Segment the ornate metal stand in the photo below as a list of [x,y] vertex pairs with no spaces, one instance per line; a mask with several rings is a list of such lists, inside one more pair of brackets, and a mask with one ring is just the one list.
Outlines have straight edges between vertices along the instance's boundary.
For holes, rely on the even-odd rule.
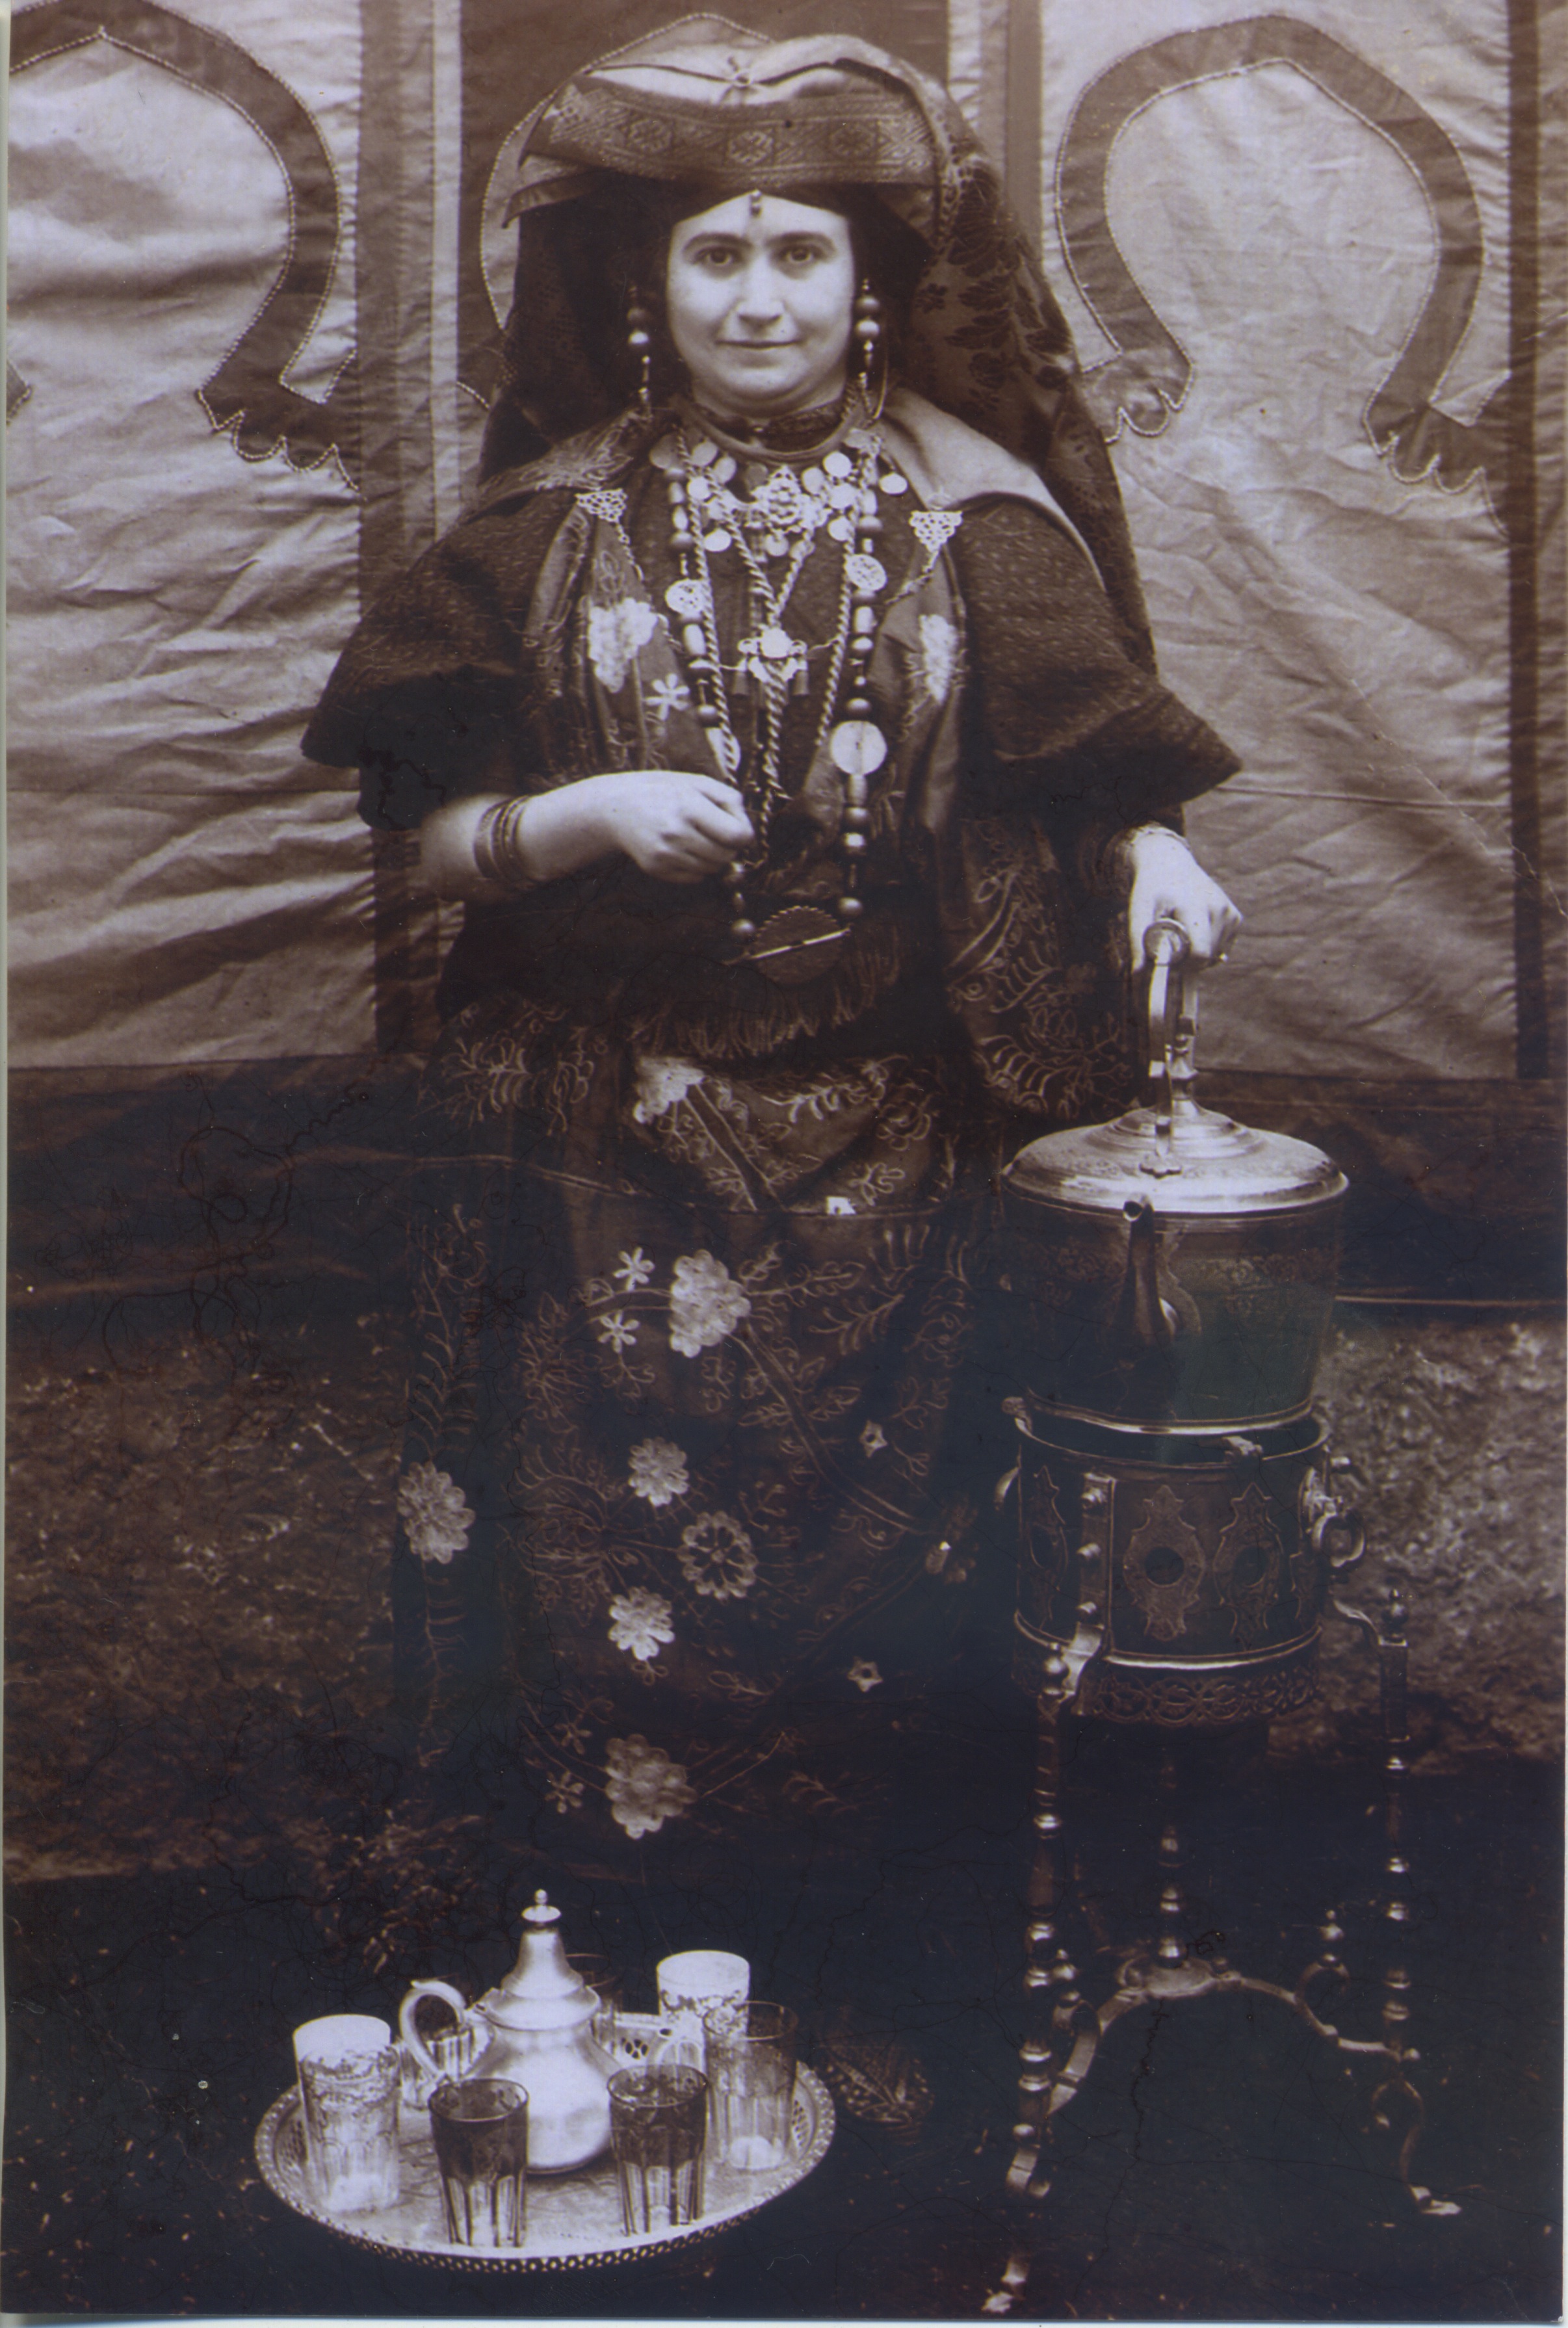
[[[1379,1917],[1382,1967],[1381,2036],[1346,2036],[1328,2016],[1352,1978],[1340,1952],[1346,1936],[1337,1905],[1325,1911],[1315,1953],[1291,1988],[1235,1970],[1220,1955],[1196,1957],[1185,1943],[1176,1756],[1169,1747],[1161,1757],[1158,1934],[1121,1953],[1113,1992],[1098,2007],[1089,2002],[1066,1944],[1061,1918],[1069,1901],[1059,1783],[1064,1725],[1077,1707],[1093,1713],[1094,1669],[1105,1640],[1110,1557],[1107,1528],[1097,1523],[1111,1501],[1112,1482],[1085,1481],[1076,1628],[1066,1648],[1046,1660],[1038,1700],[1038,1754],[1033,1816],[1036,1845],[1028,1893],[1028,1959],[1024,1978],[1032,2024],[1021,2045],[1015,2145],[1007,2186],[1018,2211],[1010,2255],[983,2312],[1003,2316],[1023,2307],[1041,2233],[1040,2206],[1052,2190],[1052,2123],[1083,2089],[1106,2032],[1138,2009],[1218,1995],[1265,1996],[1278,2002],[1337,2053],[1367,2063],[1375,2077],[1366,2104],[1370,2124],[1397,2144],[1395,2171],[1413,2207],[1427,2217],[1456,2216],[1460,2209],[1413,2180],[1413,2161],[1426,2115],[1413,2073],[1420,2057],[1407,2042],[1412,1980],[1402,1957],[1401,1931],[1409,1920],[1410,1870],[1404,1851],[1407,1664],[1406,1612],[1396,1592],[1390,1592],[1382,1621],[1332,1592],[1331,1607],[1374,1644],[1378,1657],[1384,1745],[1384,1862]],[[1364,1554],[1360,1527],[1326,1491],[1311,1518],[1336,1585]]]

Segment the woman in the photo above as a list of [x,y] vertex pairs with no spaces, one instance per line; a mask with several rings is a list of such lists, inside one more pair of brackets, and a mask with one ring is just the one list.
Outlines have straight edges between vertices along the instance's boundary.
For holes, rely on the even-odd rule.
[[427,879],[468,910],[442,983],[446,1023],[423,1088],[414,1367],[394,1589],[399,1686],[441,1732],[488,1706],[566,1820],[604,1841],[721,1830],[761,1813],[837,1811],[865,1791],[870,1732],[915,1727],[962,1649],[995,1394],[973,1395],[974,1247],[993,1170],[1026,1138],[1125,1101],[1128,971],[1156,915],[1182,919],[1200,959],[1223,952],[1238,916],[1179,839],[1179,803],[1232,772],[1234,757],[1154,677],[1113,479],[1074,388],[1067,337],[956,114],[920,75],[857,41],[763,42],[697,19],[581,72],[534,117],[521,168],[519,290],[478,505],[369,615],[343,656],[306,739],[314,757],[359,766],[371,824],[418,829]]

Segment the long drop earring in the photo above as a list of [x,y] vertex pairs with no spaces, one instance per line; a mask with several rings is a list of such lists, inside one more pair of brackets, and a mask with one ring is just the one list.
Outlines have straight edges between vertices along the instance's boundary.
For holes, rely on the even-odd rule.
[[868,283],[863,280],[854,303],[853,334],[859,344],[858,391],[869,423],[879,418],[887,390],[887,370],[883,363],[873,399],[872,380],[878,345],[882,339],[882,303],[870,290]]
[[653,315],[634,287],[627,309],[627,344],[638,364],[637,409],[643,418],[652,417],[651,372]]

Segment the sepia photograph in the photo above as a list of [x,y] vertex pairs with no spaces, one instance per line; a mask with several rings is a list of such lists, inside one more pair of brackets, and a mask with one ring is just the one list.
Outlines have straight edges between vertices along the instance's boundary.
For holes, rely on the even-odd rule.
[[8,2316],[1469,2322],[1561,2318],[1564,1130],[1565,16],[1561,0],[31,0],[8,14],[5,2076],[0,2295]]

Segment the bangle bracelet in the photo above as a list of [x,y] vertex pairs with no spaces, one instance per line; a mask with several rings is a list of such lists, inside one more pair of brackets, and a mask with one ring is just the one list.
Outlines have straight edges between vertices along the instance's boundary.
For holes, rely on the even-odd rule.
[[484,878],[496,887],[517,892],[534,887],[534,877],[528,871],[521,842],[521,826],[531,799],[523,795],[495,803],[484,812],[474,831],[473,850],[475,867]]
[[1188,846],[1184,836],[1167,824],[1157,822],[1146,822],[1138,826],[1125,829],[1114,836],[1106,853],[1115,878],[1130,885],[1135,874],[1135,843],[1145,835],[1157,836],[1175,841],[1187,851]]

